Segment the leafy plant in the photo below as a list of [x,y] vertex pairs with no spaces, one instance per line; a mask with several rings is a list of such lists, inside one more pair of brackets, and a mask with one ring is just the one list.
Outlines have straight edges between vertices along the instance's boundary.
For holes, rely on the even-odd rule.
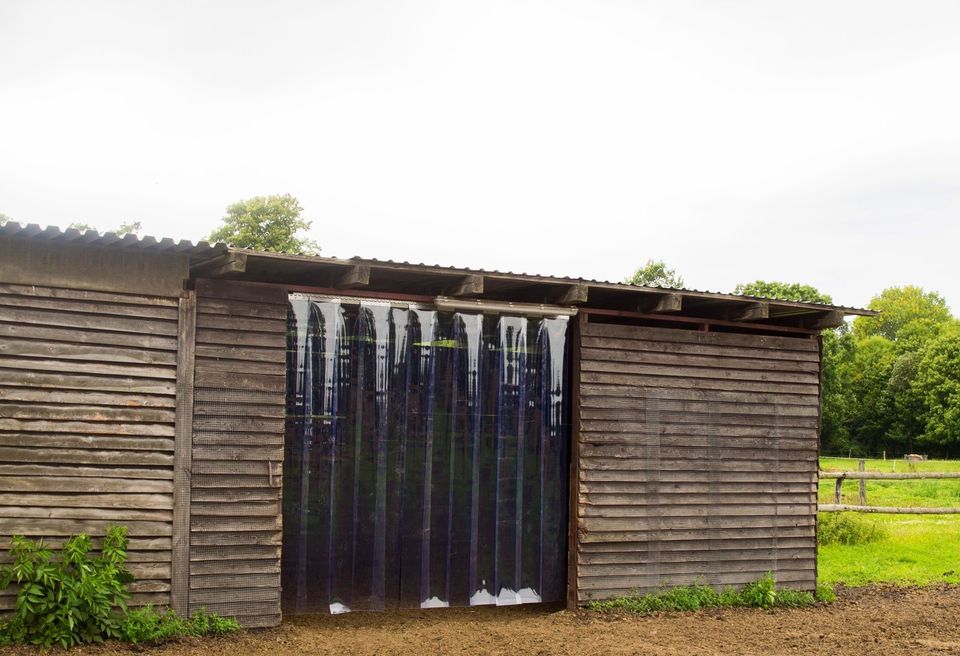
[[20,584],[13,617],[0,628],[0,635],[6,642],[24,642],[48,647],[53,645],[68,646],[120,637],[120,622],[130,595],[125,585],[134,579],[125,568],[127,539],[125,527],[109,527],[99,556],[90,556],[91,537],[82,534],[70,538],[63,544],[58,559],[42,540],[34,541],[21,536],[13,536],[10,551],[14,563],[0,569],[0,590],[14,583]]
[[67,539],[57,555],[41,541],[13,536],[10,551],[13,563],[0,569],[0,590],[15,583],[20,585],[13,617],[5,623],[0,623],[0,645],[26,643],[48,647],[55,645],[66,647],[113,638],[135,643],[156,643],[182,636],[217,635],[240,630],[238,622],[201,609],[188,618],[181,618],[172,610],[159,611],[150,606],[132,610],[126,609],[130,595],[126,585],[134,579],[125,568],[127,539],[125,527],[109,527],[99,555],[91,555],[92,542],[90,536],[81,534]]

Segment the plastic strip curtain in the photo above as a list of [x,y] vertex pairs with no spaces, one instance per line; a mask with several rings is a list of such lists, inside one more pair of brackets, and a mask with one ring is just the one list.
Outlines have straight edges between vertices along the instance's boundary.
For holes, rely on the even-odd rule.
[[289,315],[288,400],[284,476],[283,598],[286,612],[374,610],[396,607],[436,607],[557,601],[565,596],[568,447],[566,353],[567,319],[473,314],[390,306],[385,303],[293,298]]

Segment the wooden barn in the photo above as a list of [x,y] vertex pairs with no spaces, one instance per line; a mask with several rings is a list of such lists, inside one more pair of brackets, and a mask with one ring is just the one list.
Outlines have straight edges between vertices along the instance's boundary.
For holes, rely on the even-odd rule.
[[[820,384],[820,331],[865,310],[576,279],[366,260],[289,255],[9,223],[0,228],[0,549],[17,533],[57,540],[80,531],[100,536],[111,523],[128,526],[136,603],[169,604],[182,613],[205,607],[253,626],[276,625],[282,614],[561,601],[571,605],[697,581],[721,586],[749,582],[771,570],[782,585],[812,590],[816,582],[816,506]],[[14,603],[9,590],[0,597],[0,611]]]

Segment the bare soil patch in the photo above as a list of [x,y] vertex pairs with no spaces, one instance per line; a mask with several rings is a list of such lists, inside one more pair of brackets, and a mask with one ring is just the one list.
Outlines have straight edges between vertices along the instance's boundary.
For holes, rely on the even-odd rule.
[[[483,608],[292,617],[279,628],[205,640],[187,640],[155,647],[142,647],[114,644],[80,648],[69,653],[102,656],[137,653],[158,656],[206,655],[215,656],[349,655],[361,654],[425,656],[431,654],[573,655],[696,654],[831,654],[960,654],[960,586],[909,588],[877,586],[840,591],[836,604],[793,610],[730,609],[641,617],[580,611],[575,613],[548,607]],[[36,656],[40,651],[16,647],[5,652],[16,656]]]

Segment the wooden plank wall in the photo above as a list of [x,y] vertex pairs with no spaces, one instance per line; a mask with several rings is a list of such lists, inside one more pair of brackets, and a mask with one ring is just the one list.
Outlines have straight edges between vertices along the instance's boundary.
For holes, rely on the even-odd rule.
[[819,341],[808,337],[775,337],[581,322],[579,436],[576,588],[578,603],[700,581],[719,586],[747,583],[772,570],[782,585],[813,590],[816,582],[816,509],[819,406]]
[[[177,365],[178,287],[165,296],[69,289],[2,282],[0,286],[0,558],[5,558],[12,534],[42,537],[57,547],[65,536],[83,532],[99,538],[112,523],[128,526],[130,569],[135,576],[133,603],[168,604],[170,598],[174,431]],[[0,591],[0,610],[12,608],[14,590]]]
[[207,280],[197,280],[196,347],[192,462],[189,607],[192,611],[202,607],[237,618],[246,626],[272,626],[280,623],[281,499],[286,377],[287,292],[283,287]]

